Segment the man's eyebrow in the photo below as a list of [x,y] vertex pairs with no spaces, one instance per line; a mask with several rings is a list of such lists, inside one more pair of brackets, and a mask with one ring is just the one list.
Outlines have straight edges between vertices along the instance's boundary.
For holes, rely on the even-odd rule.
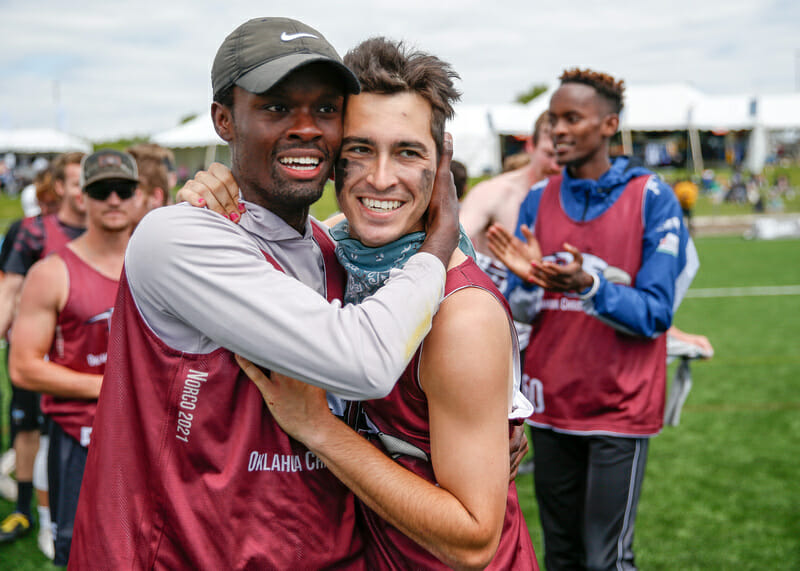
[[427,152],[428,150],[426,146],[420,142],[416,141],[399,141],[391,145],[395,148],[400,148],[418,150],[418,151]]
[[368,138],[351,136],[347,136],[343,138],[342,144],[355,144],[370,145],[374,145],[374,141]]

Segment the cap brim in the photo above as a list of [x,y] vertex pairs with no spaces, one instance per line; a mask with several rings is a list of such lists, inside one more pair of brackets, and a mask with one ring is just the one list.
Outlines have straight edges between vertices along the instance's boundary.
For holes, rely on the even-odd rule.
[[96,176],[85,182],[82,187],[82,190],[84,190],[89,186],[94,183],[106,180],[119,180],[131,182],[139,184],[139,179],[134,177],[127,176],[123,174],[119,173],[104,173]]
[[352,71],[339,61],[317,54],[295,53],[265,63],[255,68],[242,76],[233,83],[249,92],[257,94],[263,93],[269,90],[290,73],[305,65],[318,62],[330,64],[338,71],[344,82],[346,92],[350,94],[360,94],[360,84]]

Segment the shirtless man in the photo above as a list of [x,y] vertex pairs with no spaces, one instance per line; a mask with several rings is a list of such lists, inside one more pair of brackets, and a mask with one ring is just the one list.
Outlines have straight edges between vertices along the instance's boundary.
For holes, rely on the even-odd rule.
[[536,121],[531,139],[527,144],[530,161],[526,166],[503,174],[483,182],[471,189],[462,203],[460,214],[460,221],[472,241],[477,253],[479,265],[486,271],[489,265],[497,260],[490,251],[485,233],[493,223],[499,223],[508,228],[515,228],[520,205],[532,186],[547,177],[559,173],[561,168],[556,163],[547,112],[543,112]]

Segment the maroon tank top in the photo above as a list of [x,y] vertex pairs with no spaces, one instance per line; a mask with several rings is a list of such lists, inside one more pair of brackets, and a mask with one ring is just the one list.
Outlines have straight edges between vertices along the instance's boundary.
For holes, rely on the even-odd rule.
[[[540,312],[534,322],[524,366],[523,389],[535,410],[529,421],[536,425],[576,433],[645,436],[657,433],[662,428],[665,385],[666,335],[651,339],[622,333],[583,311],[582,302],[576,294],[545,291]],[[586,256],[593,256],[625,272],[634,279],[641,265],[643,226],[643,203],[648,175],[632,179],[614,204],[597,218],[583,222],[573,221],[563,210],[560,200],[561,176],[551,177],[542,195],[534,230],[543,254],[550,255],[563,251],[563,242],[569,242]]]
[[[355,404],[361,409],[350,417],[353,424],[366,422],[372,429],[361,432],[377,446],[393,457],[398,463],[432,483],[437,483],[430,460],[431,449],[427,399],[420,386],[418,372],[421,352],[420,348],[389,395],[382,399],[365,401]],[[446,565],[360,502],[358,502],[365,528],[367,565],[372,570],[449,569]],[[528,529],[518,501],[515,483],[509,485],[504,524],[499,546],[488,569],[507,570],[534,570],[538,568]],[[465,262],[447,271],[445,297],[464,287],[478,287],[491,293],[503,306],[510,318],[510,312],[505,300],[488,277],[472,259],[468,258]],[[413,453],[397,454],[383,445],[374,430],[413,446],[426,457],[415,457]]]
[[[58,316],[53,344],[48,355],[50,361],[81,373],[103,374],[105,368],[111,318],[119,282],[100,273],[85,262],[66,245],[56,253],[64,261],[69,277],[69,291],[67,301]],[[61,398],[43,394],[41,398],[41,409],[67,433],[83,446],[88,446],[96,407],[97,400]]]
[[[356,531],[354,498],[315,455],[285,434],[271,417],[256,386],[241,372],[230,351],[221,348],[208,354],[188,354],[171,349],[148,328],[136,308],[123,272],[112,328],[108,367],[102,389],[78,507],[70,560],[71,569],[363,569],[362,540]],[[313,224],[315,237],[324,255],[328,299],[341,299],[345,275],[335,260],[333,243],[325,231]]]

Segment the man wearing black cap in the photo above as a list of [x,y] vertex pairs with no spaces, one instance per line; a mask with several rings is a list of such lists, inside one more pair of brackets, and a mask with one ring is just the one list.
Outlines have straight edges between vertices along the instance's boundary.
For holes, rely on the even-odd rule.
[[230,145],[233,171],[249,215],[238,226],[216,213],[184,205],[156,210],[141,221],[128,250],[113,321],[108,366],[99,403],[76,523],[71,564],[76,568],[363,568],[352,496],[311,452],[282,432],[266,410],[259,393],[232,358],[235,351],[267,369],[284,372],[346,398],[363,399],[387,395],[428,330],[442,294],[446,264],[458,240],[456,203],[448,168],[440,169],[428,219],[429,235],[420,251],[375,294],[360,305],[340,307],[344,279],[327,232],[308,215],[309,206],[320,197],[341,143],[345,94],[358,92],[358,82],[319,32],[294,20],[267,18],[245,22],[222,43],[212,69],[214,127]]
[[86,209],[87,229],[84,234],[33,266],[22,288],[19,312],[13,328],[9,370],[12,381],[16,386],[42,394],[41,409],[51,419],[48,470],[49,489],[55,533],[55,565],[67,565],[74,518],[97,399],[105,366],[110,319],[126,248],[134,220],[137,179],[136,163],[131,155],[104,149],[85,158],[82,165],[82,185]]

